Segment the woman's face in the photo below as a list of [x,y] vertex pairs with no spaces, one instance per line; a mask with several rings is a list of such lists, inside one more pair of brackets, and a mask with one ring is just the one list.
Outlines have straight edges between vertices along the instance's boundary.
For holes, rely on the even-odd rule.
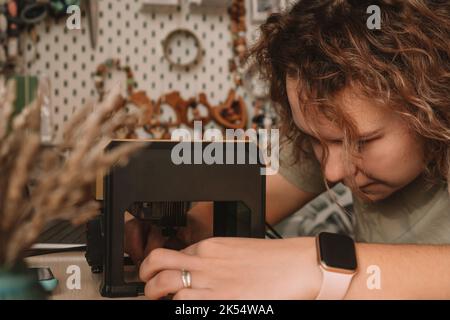
[[344,111],[353,121],[358,129],[360,142],[363,142],[359,159],[353,161],[350,172],[345,165],[342,149],[343,131],[322,115],[313,121],[305,118],[300,109],[298,96],[297,81],[288,77],[286,84],[288,96],[295,122],[299,129],[308,136],[312,144],[317,160],[322,158],[323,149],[313,132],[316,131],[324,141],[329,151],[328,159],[324,166],[324,174],[329,184],[341,182],[350,187],[349,180],[351,175],[359,188],[370,201],[377,201],[385,198],[404,187],[420,175],[425,170],[424,157],[424,142],[411,131],[400,116],[388,108],[376,104],[369,99],[357,95],[350,89],[344,90],[337,98]]

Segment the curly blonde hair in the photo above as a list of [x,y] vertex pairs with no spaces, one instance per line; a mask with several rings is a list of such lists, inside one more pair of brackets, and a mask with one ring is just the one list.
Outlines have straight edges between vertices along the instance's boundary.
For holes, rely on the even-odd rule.
[[[450,180],[450,23],[450,0],[300,0],[288,11],[270,16],[260,28],[261,35],[248,54],[258,64],[263,76],[270,84],[270,93],[281,119],[281,132],[298,146],[296,159],[312,151],[310,145],[295,125],[287,96],[286,76],[300,80],[299,98],[305,115],[313,117],[319,113],[334,121],[344,130],[343,145],[349,157],[358,156],[358,145],[356,127],[336,104],[334,100],[339,92],[356,83],[364,94],[383,103],[399,113],[414,132],[425,139],[427,168],[426,175],[431,181]],[[381,29],[370,30],[366,24],[369,15],[366,11],[370,5],[377,5],[381,10]],[[325,147],[325,159],[328,154]]]

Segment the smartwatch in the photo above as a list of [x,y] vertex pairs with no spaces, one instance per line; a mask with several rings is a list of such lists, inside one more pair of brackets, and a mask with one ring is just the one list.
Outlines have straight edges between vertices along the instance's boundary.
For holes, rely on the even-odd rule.
[[350,237],[346,235],[325,232],[321,232],[316,238],[316,243],[318,262],[323,275],[322,280],[322,284],[316,300],[340,300],[344,298],[351,283],[353,277],[357,272],[357,263],[355,245],[354,240]]

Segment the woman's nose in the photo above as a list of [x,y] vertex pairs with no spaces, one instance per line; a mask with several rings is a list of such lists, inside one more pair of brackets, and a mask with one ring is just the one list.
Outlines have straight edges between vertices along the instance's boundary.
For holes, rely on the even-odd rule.
[[342,146],[330,146],[328,152],[328,157],[324,169],[324,173],[326,180],[332,183],[337,183],[343,180],[348,173],[345,166],[344,160],[342,156]]

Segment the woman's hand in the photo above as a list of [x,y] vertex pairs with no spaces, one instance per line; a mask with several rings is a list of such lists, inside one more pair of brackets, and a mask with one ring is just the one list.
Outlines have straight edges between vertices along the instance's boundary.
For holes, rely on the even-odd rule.
[[136,266],[139,266],[146,256],[153,250],[157,248],[161,248],[169,244],[173,244],[168,247],[179,247],[184,248],[192,244],[211,237],[213,233],[213,202],[202,202],[196,204],[189,212],[187,217],[188,221],[187,227],[179,228],[176,237],[178,243],[168,243],[168,238],[163,236],[160,228],[147,221],[142,221],[134,217],[128,213],[125,214],[124,238],[124,251],[129,254]]
[[162,235],[160,229],[145,221],[141,221],[133,217],[125,221],[124,232],[124,251],[127,253],[138,268],[144,259],[153,249],[163,247],[164,243],[167,240]]
[[[165,249],[156,249],[152,251],[142,264],[140,270],[140,279],[146,283],[145,290],[146,296],[151,299],[158,299],[174,293],[174,299],[189,300],[202,300],[213,299],[217,300],[250,299],[314,299],[319,292],[322,275],[317,263],[315,244],[314,238],[298,238],[275,240],[240,238],[209,238],[180,251],[176,251]],[[191,272],[192,288],[184,288],[181,275],[183,269]]]

